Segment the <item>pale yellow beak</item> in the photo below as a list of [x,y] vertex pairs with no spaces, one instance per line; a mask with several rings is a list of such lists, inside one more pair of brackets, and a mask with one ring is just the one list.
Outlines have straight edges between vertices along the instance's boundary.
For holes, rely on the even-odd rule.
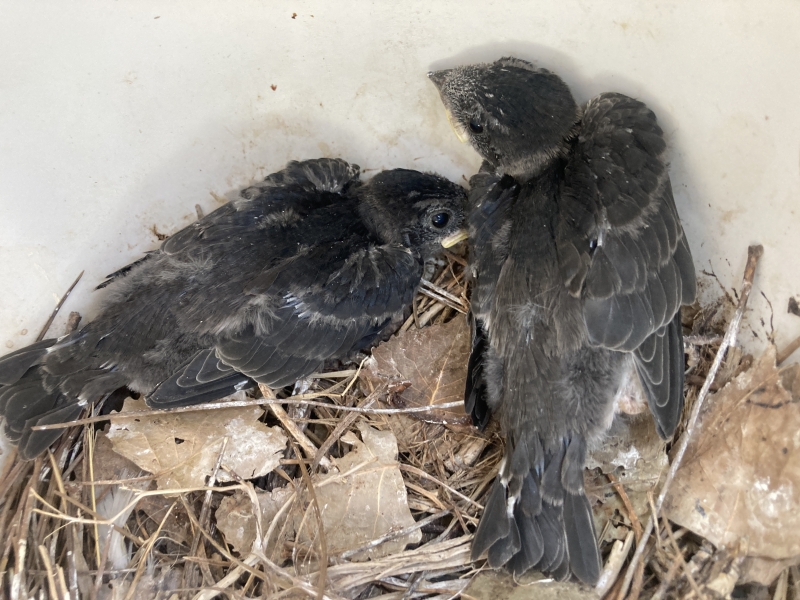
[[443,239],[440,244],[445,248],[449,248],[462,241],[468,239],[468,233],[466,229],[461,229]]
[[450,111],[446,109],[446,113],[448,121],[455,134],[461,143],[465,143],[469,142],[469,137],[464,127],[455,119]]

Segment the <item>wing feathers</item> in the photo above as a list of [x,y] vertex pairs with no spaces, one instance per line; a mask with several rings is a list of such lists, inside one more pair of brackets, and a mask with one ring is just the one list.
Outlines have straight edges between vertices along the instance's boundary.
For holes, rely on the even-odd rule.
[[[591,343],[614,350],[632,351],[672,319],[683,303],[692,303],[695,293],[695,278],[691,255],[677,213],[663,155],[666,145],[654,114],[640,101],[618,94],[604,94],[590,101],[585,108],[581,133],[573,155],[565,171],[567,178],[560,205],[563,213],[559,227],[559,258],[566,286],[573,295],[580,263],[571,247],[587,247],[590,239],[599,239],[583,282],[584,318]],[[594,214],[594,220],[579,222],[574,216],[580,212],[577,203]]]

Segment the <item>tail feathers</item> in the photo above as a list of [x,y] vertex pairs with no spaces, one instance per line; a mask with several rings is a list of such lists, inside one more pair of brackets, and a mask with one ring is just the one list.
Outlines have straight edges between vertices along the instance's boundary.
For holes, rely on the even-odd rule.
[[[15,384],[0,388],[0,414],[5,420],[5,434],[10,441],[19,445],[19,455],[26,460],[34,458],[60,437],[67,429],[31,430],[33,426],[69,422],[78,417],[88,402],[101,400],[126,383],[122,373],[99,370],[89,370],[73,374],[60,380],[39,368],[29,369]],[[55,380],[57,385],[50,385]]]
[[567,493],[565,497],[563,514],[567,544],[569,551],[569,561],[571,570],[581,581],[592,584],[596,583],[600,575],[600,557],[597,545],[591,508],[588,500],[584,494],[575,494]]
[[59,407],[26,422],[24,431],[18,444],[19,455],[24,460],[32,460],[45,451],[66,432],[66,428],[46,430],[32,430],[32,426],[72,422],[78,418],[86,407],[84,402],[72,403]]
[[485,554],[491,568],[506,567],[518,576],[533,568],[559,579],[566,579],[572,573],[585,583],[595,584],[600,574],[600,557],[596,541],[591,509],[583,488],[583,467],[585,459],[585,441],[579,435],[566,440],[555,449],[544,450],[537,433],[524,433],[509,450],[488,498],[484,512],[473,541],[472,559],[476,560]]
[[0,413],[5,419],[5,434],[11,442],[18,442],[21,438],[28,420],[52,410],[55,406],[61,395],[58,391],[48,392],[43,385],[41,376],[37,369],[26,373],[16,384],[0,390]]
[[47,339],[33,344],[22,349],[7,355],[0,358],[0,385],[11,385],[15,383],[33,366],[39,363],[42,357],[46,355],[49,347],[56,343],[56,339]]

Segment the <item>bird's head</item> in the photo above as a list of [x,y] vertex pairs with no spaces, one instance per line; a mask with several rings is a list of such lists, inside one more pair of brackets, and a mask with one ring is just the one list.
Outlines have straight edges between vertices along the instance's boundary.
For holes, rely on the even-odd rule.
[[467,237],[464,225],[466,194],[464,189],[442,177],[407,169],[395,169],[381,172],[355,191],[359,198],[359,210],[362,217],[374,234],[385,243],[397,243],[407,246],[425,260],[432,258],[442,251]]
[[564,154],[569,140],[574,135],[581,113],[566,84],[556,75],[520,59],[503,58],[493,63],[462,66],[451,69],[431,72],[427,75],[436,86],[447,111],[448,119],[462,143],[469,141],[485,160],[504,173],[517,177],[532,176],[553,159]]

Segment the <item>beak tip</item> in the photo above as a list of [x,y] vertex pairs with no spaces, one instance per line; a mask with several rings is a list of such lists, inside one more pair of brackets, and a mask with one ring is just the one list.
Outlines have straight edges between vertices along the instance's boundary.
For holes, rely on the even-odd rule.
[[436,71],[428,71],[427,76],[437,87],[441,87],[441,86],[447,78],[448,70],[440,70]]

